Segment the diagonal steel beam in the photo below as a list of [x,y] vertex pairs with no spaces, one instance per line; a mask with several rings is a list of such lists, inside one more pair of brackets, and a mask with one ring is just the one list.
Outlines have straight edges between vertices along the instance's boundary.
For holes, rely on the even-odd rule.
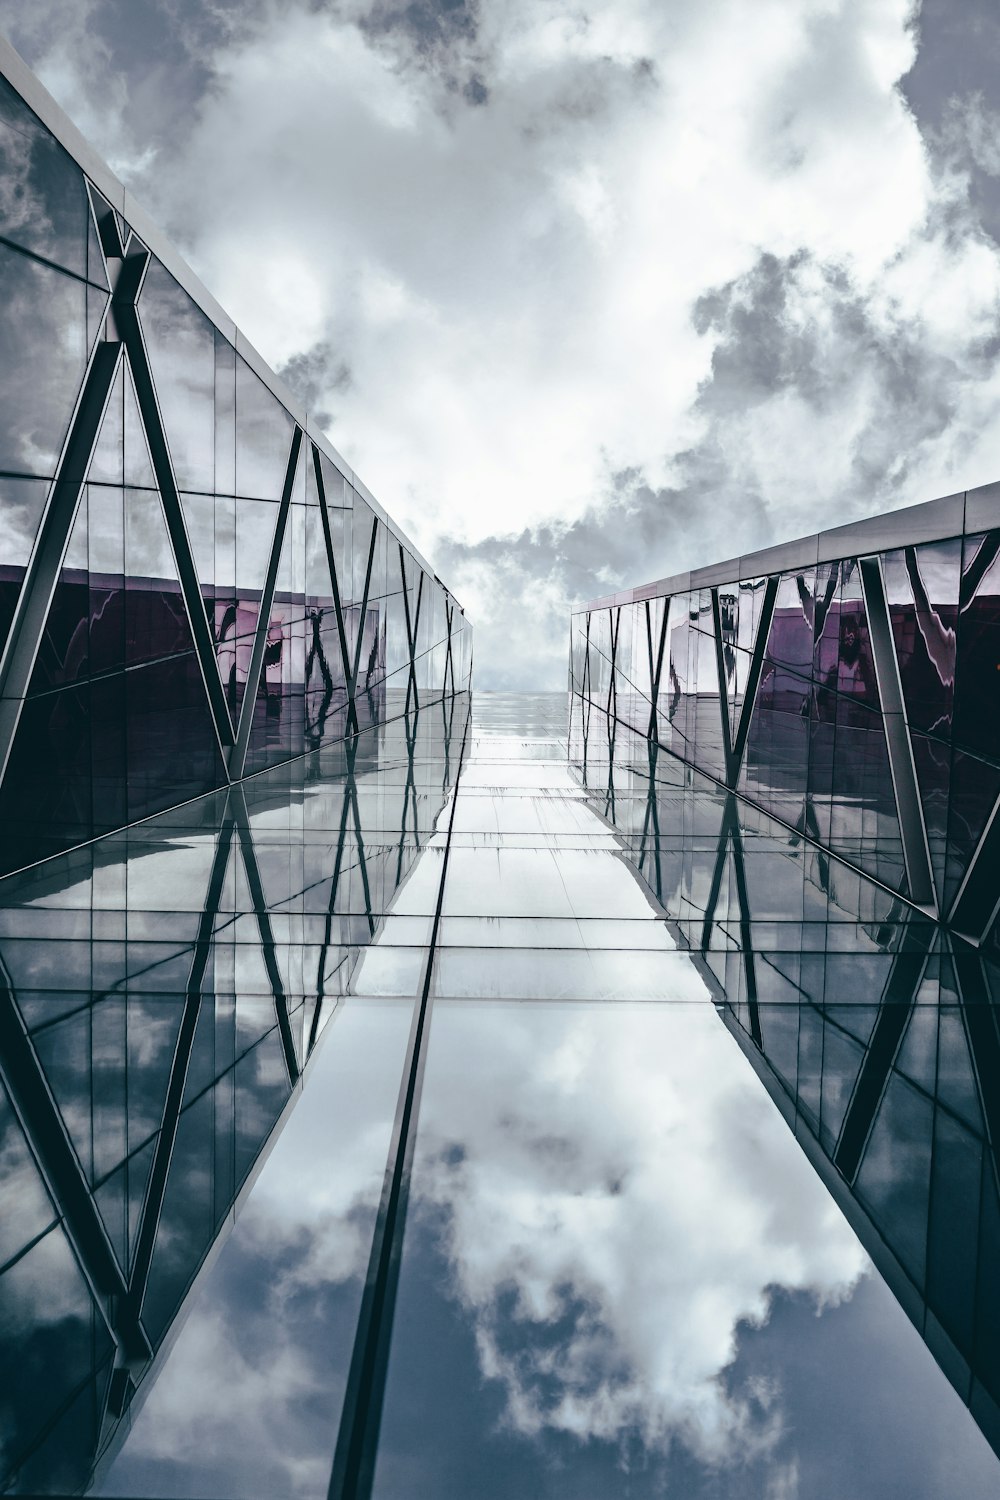
[[414,696],[414,707],[419,709],[419,699],[417,694],[415,678],[415,651],[416,625],[412,623],[409,601],[409,590],[406,580],[404,547],[399,542],[399,554],[404,610],[404,616],[408,648],[408,673],[407,692],[404,713],[409,713],[410,697],[411,690]]
[[227,797],[192,957],[181,1020],[174,1051],[156,1144],[137,1234],[128,1294],[138,1317],[144,1301],[180,1118],[183,1099],[202,1002],[206,969],[212,946],[234,834],[234,821]]
[[[647,736],[652,739],[658,735],[658,700],[667,632],[670,607],[670,597],[663,597],[663,615],[655,665],[655,669],[651,671],[651,710]],[[650,627],[649,602],[647,599],[647,632],[649,635]],[[651,665],[653,660],[651,634],[649,640]]]
[[1000,909],[1000,880],[996,874],[1000,865],[1000,798],[993,808],[970,860],[948,915],[949,926],[964,939],[978,947],[984,942]]
[[276,946],[256,855],[243,786],[235,783],[230,792],[233,816],[261,943],[262,954],[272,993],[280,1037],[290,1084],[293,1088],[299,1078],[300,1070],[290,1024],[284,981],[277,963]]
[[449,669],[451,673],[452,694],[455,690],[454,669],[452,655],[452,627],[454,611],[454,605],[450,605],[446,599],[445,604],[447,635],[447,643],[443,687],[442,692],[447,694]]
[[[404,712],[409,712],[411,691],[414,709],[419,711],[420,703],[416,675],[417,647],[420,614],[422,606],[424,575],[421,569],[418,586],[416,604],[412,619],[412,629],[409,602],[409,591],[405,585],[405,568],[403,572],[404,582],[404,605],[408,636],[409,654],[409,670],[407,691]],[[401,568],[403,568],[403,549],[400,545]]]
[[779,584],[779,576],[770,576],[765,586],[761,614],[756,634],[748,672],[747,683],[735,735],[732,742],[732,761],[731,784],[735,786],[743,763],[751,722],[763,669]]
[[320,454],[317,446],[312,444],[312,455],[320,507],[321,522],[330,573],[336,621],[342,659],[345,695],[350,678],[349,650],[347,640],[342,598],[337,570]]
[[89,1185],[16,1002],[13,982],[0,960],[0,1075],[98,1305],[108,1310],[111,1330],[127,1359],[147,1361],[153,1352]]
[[880,999],[877,1018],[849,1101],[833,1156],[834,1164],[850,1185],[854,1184],[888,1083],[892,1067],[908,1023],[924,973],[936,930],[932,923],[916,918],[905,927]]
[[[329,951],[333,941],[333,926],[347,837],[348,816],[351,809],[351,800],[348,794],[348,786],[345,782],[341,812],[340,824],[324,927],[324,933],[317,962],[317,1002],[313,1015],[306,1055],[311,1054],[318,1036],[320,1018],[325,998],[325,975]],[[348,763],[347,780],[353,780],[357,741],[350,737],[344,742]]]
[[620,606],[615,609],[608,609],[611,653],[608,695],[606,710],[609,716],[617,719],[617,694],[616,673],[617,645],[620,626],[621,610]]
[[368,602],[379,524],[378,518],[373,515],[373,522],[367,560],[365,580],[359,614],[353,662],[351,668],[348,685],[348,727],[353,721],[354,733],[360,731],[355,702],[358,677],[363,646]]
[[859,557],[858,564],[884,725],[910,898],[916,904],[935,914],[937,908],[929,847],[907,720],[900,676],[880,556]]
[[237,781],[243,776],[264,661],[271,613],[302,438],[302,431],[297,425],[293,432],[267,572],[262,592],[255,636],[242,702],[238,732],[229,756],[229,772],[232,780]]
[[739,821],[739,803],[735,792],[728,791],[720,825],[712,879],[704,913],[700,948],[706,957],[711,945],[712,931],[728,854],[731,846],[739,917],[741,954],[743,959],[751,1037],[757,1046],[762,1047],[755,954],[752,941],[752,921],[746,877],[743,844]]
[[950,939],[963,1022],[969,1047],[975,1086],[983,1116],[994,1182],[1000,1192],[1000,1037],[996,1012],[980,953],[952,934]]
[[723,640],[722,635],[721,613],[718,589],[714,586],[711,590],[711,601],[716,662],[718,679],[724,762],[726,769],[727,780],[731,786],[735,784],[738,768],[734,772],[733,746],[731,732]]
[[647,853],[647,843],[650,827],[652,827],[653,853],[653,865],[655,873],[655,890],[658,901],[662,902],[662,873],[660,857],[660,834],[659,811],[657,798],[656,767],[660,748],[654,736],[648,736],[646,742],[648,765],[648,785],[646,806],[639,849],[638,868],[641,874]]
[[71,419],[48,502],[25,573],[0,666],[0,781],[5,773],[77,512],[80,498],[122,358],[120,341],[99,341],[95,345]]
[[[235,736],[219,669],[214,642],[190,544],[137,307],[137,299],[150,257],[147,249],[128,252],[112,301],[112,310],[127,356],[139,411],[168,530],[178,576],[221,755],[224,763]],[[123,287],[134,284],[134,293],[122,299],[119,295]]]

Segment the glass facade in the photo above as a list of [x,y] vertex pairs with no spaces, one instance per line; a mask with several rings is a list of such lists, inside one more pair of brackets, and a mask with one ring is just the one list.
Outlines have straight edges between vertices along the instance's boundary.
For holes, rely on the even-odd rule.
[[1000,1448],[1000,1333],[994,1289],[1000,1246],[999,1116],[1000,884],[997,878],[1000,747],[996,741],[1000,661],[1000,490],[991,487],[797,543],[772,560],[751,557],[597,602],[573,616],[571,753],[591,794],[717,999],[717,1005],[807,1153],[991,1443]]
[[204,310],[210,301],[168,249],[157,255],[124,215],[124,194],[102,173],[96,183],[0,73],[0,169],[4,189],[0,263],[5,312],[0,359],[0,820],[4,828],[0,874],[21,867],[350,736],[467,687],[471,666],[470,630],[460,607],[230,324]]
[[471,631],[460,607],[14,57],[0,42],[0,277],[5,293],[0,374],[0,1278],[0,1493],[315,1500],[569,1500],[824,1500],[995,1496],[1000,1384],[996,890],[998,501],[985,491],[593,605],[574,618],[568,695],[471,693]]

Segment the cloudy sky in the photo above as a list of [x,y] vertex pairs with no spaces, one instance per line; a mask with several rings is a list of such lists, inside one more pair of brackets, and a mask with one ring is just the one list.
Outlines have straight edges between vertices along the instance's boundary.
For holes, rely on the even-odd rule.
[[167,231],[261,352],[324,419],[333,442],[433,561],[473,616],[480,686],[562,686],[571,602],[849,518],[987,482],[1000,475],[1000,111],[1000,15],[988,0],[576,0],[0,0],[0,25],[68,112]]

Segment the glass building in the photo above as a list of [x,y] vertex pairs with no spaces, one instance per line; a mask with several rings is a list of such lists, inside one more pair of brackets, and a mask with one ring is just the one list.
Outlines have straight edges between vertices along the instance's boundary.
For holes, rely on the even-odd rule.
[[1000,486],[987,486],[596,601],[573,616],[571,755],[712,993],[721,1013],[819,1173],[992,1445],[1000,1448],[1000,1306],[995,1295],[1000,1233],[1000,1042],[995,1011],[1000,998],[1000,757]]
[[0,1493],[170,1497],[299,1497],[773,1500],[996,1495],[1000,1384],[996,847],[1000,502],[977,491],[597,602],[573,616],[569,695],[471,693],[471,630],[460,606],[9,49],[0,44],[0,339],[0,573],[4,639],[0,677]]

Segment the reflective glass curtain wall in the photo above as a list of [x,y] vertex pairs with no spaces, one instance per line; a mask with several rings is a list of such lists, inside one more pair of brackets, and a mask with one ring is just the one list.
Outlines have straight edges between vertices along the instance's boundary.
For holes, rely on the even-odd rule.
[[[468,712],[472,633],[459,605],[1,39],[0,44],[0,872],[0,1490],[80,1493],[121,1442],[312,1067],[397,894],[413,874],[453,785]],[[398,1022],[426,954],[418,937],[388,967],[369,1008]]]
[[329,744],[469,685],[472,638],[461,608],[111,175],[84,144],[10,48],[0,42],[0,276],[5,311],[0,339],[0,604],[0,873],[10,871]]
[[996,1449],[1000,1450],[1000,1312],[996,1273],[1000,1244],[1000,921],[1000,486],[989,486],[599,600],[573,614],[571,638],[571,753],[594,803],[616,827],[629,856],[712,987],[721,1012],[877,1264]]

